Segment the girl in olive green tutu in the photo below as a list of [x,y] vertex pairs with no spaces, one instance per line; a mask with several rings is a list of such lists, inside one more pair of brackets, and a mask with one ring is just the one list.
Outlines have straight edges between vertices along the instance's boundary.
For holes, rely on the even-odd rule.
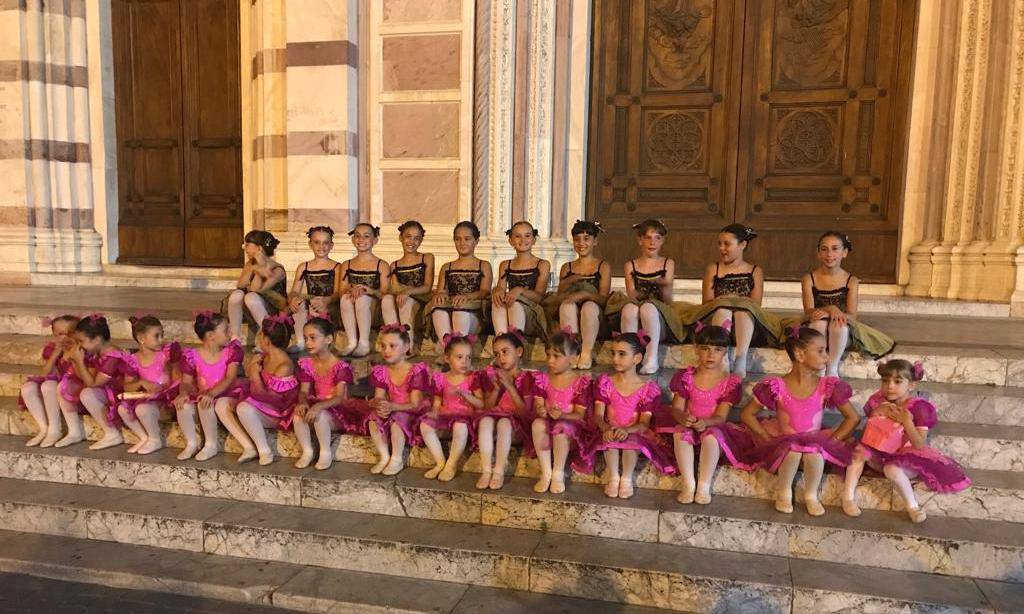
[[598,222],[577,220],[571,230],[573,247],[578,255],[577,259],[562,266],[559,275],[559,285],[556,293],[548,296],[544,303],[549,322],[557,322],[561,329],[567,329],[574,334],[580,334],[582,343],[581,350],[571,366],[583,370],[591,368],[593,349],[601,328],[602,311],[609,297],[611,281],[611,267],[609,263],[596,257],[593,253],[598,241],[597,236],[603,230]]
[[439,272],[436,290],[424,310],[423,321],[426,335],[433,334],[439,342],[445,335],[453,333],[462,336],[478,333],[487,325],[491,302],[492,270],[489,262],[477,258],[474,253],[480,237],[480,230],[472,221],[461,221],[453,229],[453,240],[459,258],[442,266]]
[[626,291],[613,293],[607,301],[606,314],[610,325],[624,333],[637,331],[642,328],[650,337],[646,347],[639,373],[647,375],[657,372],[659,365],[658,350],[661,340],[671,344],[682,343],[686,335],[677,310],[672,304],[672,289],[674,277],[674,261],[659,254],[668,231],[664,224],[658,220],[649,219],[633,226],[636,232],[640,256],[627,262],[624,267]]
[[718,326],[731,319],[734,324],[735,351],[732,373],[743,379],[746,375],[748,350],[752,345],[760,347],[777,345],[782,333],[781,323],[778,317],[762,309],[763,284],[764,278],[762,269],[744,260],[744,250],[757,235],[754,230],[742,224],[731,224],[722,229],[718,236],[719,260],[706,268],[702,288],[702,303],[687,319],[691,322],[702,321],[706,324]]
[[235,289],[221,302],[221,313],[228,318],[230,339],[235,340],[241,338],[241,328],[244,316],[248,315],[258,330],[266,316],[275,315],[288,309],[288,290],[285,268],[272,258],[279,241],[269,231],[253,230],[245,234],[243,248],[246,259]]
[[405,222],[398,227],[400,243],[403,249],[403,256],[391,265],[391,281],[389,292],[382,297],[381,306],[384,323],[389,325],[402,324],[409,326],[411,339],[410,347],[414,346],[419,311],[429,301],[432,290],[434,275],[434,254],[419,253],[419,249],[425,235],[425,230],[418,221],[411,220]]
[[388,264],[373,253],[373,248],[379,241],[380,228],[361,221],[348,232],[356,252],[354,257],[342,263],[338,271],[341,277],[338,288],[341,320],[347,343],[339,352],[344,356],[365,356],[371,352],[370,340],[371,328],[380,325],[379,299],[389,292],[390,270]]
[[547,322],[541,303],[546,295],[551,267],[549,261],[539,258],[531,252],[537,237],[537,231],[528,221],[520,221],[513,224],[506,232],[510,244],[516,251],[516,257],[501,262],[498,271],[498,278],[491,296],[492,300],[491,313],[495,335],[502,335],[513,329],[523,331],[527,336],[546,338]]
[[802,289],[804,312],[803,322],[808,326],[822,333],[827,339],[828,353],[827,375],[837,376],[840,362],[846,350],[851,349],[869,354],[876,359],[888,354],[894,349],[895,342],[885,334],[857,320],[859,280],[841,267],[842,263],[852,249],[852,244],[846,234],[836,231],[827,231],[819,238],[817,254],[820,266],[802,277]]

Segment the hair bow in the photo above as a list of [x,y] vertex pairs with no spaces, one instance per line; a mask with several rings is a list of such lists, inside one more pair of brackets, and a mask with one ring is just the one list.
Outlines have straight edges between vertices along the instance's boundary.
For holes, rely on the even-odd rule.
[[388,333],[394,333],[409,332],[410,328],[408,324],[394,323],[386,324],[380,327],[379,331],[381,334]]
[[525,345],[526,341],[526,338],[523,332],[517,328],[513,327],[510,327],[506,334],[512,335],[514,337],[519,340],[520,343]]
[[447,349],[451,343],[464,340],[471,344],[475,344],[477,340],[477,336],[474,334],[463,335],[458,333],[446,333],[442,338],[441,342],[443,349]]
[[707,326],[703,321],[699,320],[698,319],[694,326],[694,331],[695,333],[699,333],[707,327]]
[[643,329],[639,329],[636,334],[640,340],[645,346],[651,342],[651,336]]
[[196,310],[193,312],[194,316],[197,321],[208,321],[212,319],[215,314],[212,310],[207,309],[205,310]]
[[921,361],[915,361],[912,366],[912,374],[915,379],[919,381],[924,379],[925,373],[923,365]]
[[86,316],[86,320],[87,319],[94,323],[98,322],[100,320],[105,320],[105,316],[97,311]]
[[312,311],[312,310],[308,312],[309,319],[317,319],[330,320],[330,314],[326,311]]
[[800,332],[802,327],[795,325],[791,327],[790,326],[789,337],[794,340],[799,338]]
[[731,319],[726,319],[728,320],[723,321],[721,325],[720,326],[727,332],[731,332],[733,327],[733,323]]
[[40,318],[41,326],[46,327],[50,327],[55,322],[55,318],[47,316]]
[[264,322],[268,321],[273,323],[278,324],[289,326],[293,326],[294,322],[293,318],[289,315],[284,313],[279,313],[274,315],[269,315],[265,317]]

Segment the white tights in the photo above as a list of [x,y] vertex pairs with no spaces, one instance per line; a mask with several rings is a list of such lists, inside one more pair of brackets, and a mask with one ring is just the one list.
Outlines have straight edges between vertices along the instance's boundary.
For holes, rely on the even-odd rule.
[[258,329],[267,315],[267,310],[262,296],[255,292],[246,292],[240,289],[236,289],[228,297],[228,312],[229,328],[232,338],[241,338],[241,328],[243,321],[243,306],[248,309]]
[[640,374],[653,374],[659,369],[659,358],[658,353],[660,342],[663,338],[661,315],[653,303],[646,302],[638,306],[633,304],[626,304],[621,311],[620,327],[622,332],[636,332],[642,327],[651,339],[646,348],[643,362],[640,368]]
[[108,423],[107,417],[108,401],[105,391],[99,388],[86,388],[81,392],[80,400],[96,423],[104,430],[103,438],[89,446],[91,450],[99,450],[119,445],[124,442],[120,428]]
[[560,433],[550,437],[548,433],[547,419],[537,417],[532,424],[532,431],[533,441],[541,471],[541,475],[534,488],[535,492],[551,492],[556,494],[564,492],[564,478],[565,466],[571,446],[568,436]]
[[683,485],[678,501],[683,503],[696,502],[702,504],[710,503],[711,491],[711,482],[720,457],[720,446],[716,438],[710,435],[703,436],[701,440],[699,464],[695,480],[694,461],[695,454],[693,446],[683,440],[681,435],[677,433],[673,435],[674,452]]
[[446,334],[455,332],[461,335],[473,334],[478,332],[480,325],[479,317],[474,312],[454,310],[450,313],[440,309],[434,309],[431,314],[432,321],[436,335],[439,340]]
[[[260,465],[268,465],[274,461],[274,454],[268,442],[266,429],[277,427],[277,421],[264,413],[254,406],[246,402],[242,402],[237,405],[236,413],[238,421],[257,451]],[[238,462],[243,462],[241,456]]]
[[396,475],[404,466],[404,453],[406,441],[406,434],[397,423],[391,423],[389,431],[390,435],[390,443],[381,432],[379,420],[374,419],[369,422],[369,433],[372,441],[378,453],[378,462],[370,468],[372,474]]
[[460,458],[465,450],[468,439],[468,425],[461,422],[454,425],[451,432],[451,447],[446,460],[438,431],[425,423],[421,423],[420,427],[424,442],[435,462],[435,466],[424,474],[424,478],[431,479],[437,478],[442,481],[450,481],[455,476]]
[[28,446],[40,445],[44,447],[49,447],[53,445],[61,438],[61,414],[57,381],[45,381],[40,383],[34,382],[26,382],[21,389],[21,394],[30,414],[37,424],[38,428],[38,433],[25,444]]
[[121,404],[118,408],[118,413],[125,425],[136,435],[138,442],[129,448],[129,453],[149,454],[162,448],[164,444],[160,427],[161,408],[156,403],[142,403],[136,406],[134,416],[129,410],[127,406]]
[[479,421],[478,438],[478,447],[480,455],[481,469],[481,475],[476,484],[477,489],[500,489],[504,484],[505,472],[512,441],[512,426],[510,418],[486,416]]
[[828,362],[826,375],[837,376],[840,362],[848,345],[850,333],[849,326],[845,325],[840,325],[835,321],[828,319],[809,322],[809,327],[821,333],[827,339],[828,353]]
[[[315,466],[319,470],[328,469],[332,464],[334,459],[331,442],[333,426],[330,414],[324,410],[317,414],[312,427],[315,431],[319,447],[319,458]],[[293,429],[302,451],[300,457],[295,463],[295,467],[300,468],[306,467],[311,463],[314,456],[310,424],[303,419],[296,418],[293,422]]]
[[415,313],[417,302],[409,296],[403,305],[399,306],[394,295],[384,295],[381,300],[382,317],[385,324],[403,324],[408,326],[411,332],[416,330],[415,321]]
[[[605,494],[610,497],[628,498],[633,495],[633,477],[638,458],[638,452],[634,450],[611,448],[603,452],[606,466],[607,482],[605,489]],[[621,474],[619,463],[621,455]]]
[[582,347],[577,366],[582,369],[588,369],[592,364],[592,353],[600,328],[601,309],[598,304],[592,301],[585,301],[582,306],[571,302],[563,302],[559,308],[559,323],[562,328],[568,327],[572,332],[581,334],[582,342]]
[[509,306],[500,306],[492,305],[492,324],[496,335],[504,334],[512,328],[523,331],[526,324],[526,313],[523,305],[517,301]]
[[778,478],[776,500],[776,509],[781,512],[792,513],[792,494],[793,481],[798,470],[802,459],[804,474],[804,499],[809,514],[813,516],[823,515],[825,511],[820,502],[818,496],[819,489],[824,469],[824,459],[820,453],[802,453],[790,451],[779,467],[777,474]]
[[722,308],[716,310],[712,315],[711,321],[713,325],[720,326],[728,320],[732,320],[736,344],[733,360],[733,373],[742,378],[746,377],[747,359],[755,328],[754,321],[749,312]]
[[368,295],[363,295],[354,300],[348,293],[340,298],[340,309],[342,325],[346,338],[346,345],[342,350],[343,355],[354,354],[358,356],[364,356],[370,352],[370,345],[369,341],[372,321],[372,310],[375,305],[375,297]]

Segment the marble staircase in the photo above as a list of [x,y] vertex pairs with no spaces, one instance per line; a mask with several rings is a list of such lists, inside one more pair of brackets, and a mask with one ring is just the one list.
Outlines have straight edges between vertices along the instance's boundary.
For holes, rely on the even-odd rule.
[[[1018,321],[997,318],[873,315],[901,341],[896,355],[924,361],[930,378],[920,389],[938,405],[941,420],[930,441],[964,463],[975,485],[953,496],[917,491],[929,518],[923,525],[911,525],[887,480],[866,475],[858,492],[864,516],[850,519],[838,509],[841,476],[828,473],[822,487],[825,517],[776,514],[769,501],[774,476],[722,468],[716,474],[713,504],[681,506],[674,501],[677,481],[642,467],[637,476],[638,495],[627,501],[604,498],[595,475],[574,474],[564,495],[534,494],[535,461],[512,454],[507,485],[498,492],[473,488],[480,461],[472,454],[454,482],[424,481],[421,469],[431,464],[423,449],[412,449],[407,470],[394,477],[370,475],[365,464],[375,461],[368,439],[344,434],[335,440],[338,461],[329,471],[297,470],[290,465],[298,446],[288,433],[271,438],[279,459],[269,467],[236,464],[237,443],[225,437],[227,453],[203,463],[173,460],[182,439],[175,424],[164,425],[169,448],[149,456],[129,456],[122,448],[91,453],[81,445],[61,450],[24,448],[24,437],[35,429],[14,398],[25,375],[32,373],[45,332],[39,317],[54,313],[52,301],[17,302],[0,289],[0,541],[0,570],[194,595],[307,611],[410,612],[629,612],[1024,612],[1024,400],[1024,329]],[[91,303],[116,316],[144,309],[163,318],[169,337],[191,338],[191,305],[181,292],[133,303],[89,288],[69,298],[86,310]],[[877,387],[872,360],[852,355],[843,368],[859,406]],[[787,368],[778,350],[760,350],[751,362],[752,379]],[[667,347],[661,383],[690,358],[689,346]],[[364,378],[372,358],[353,361],[357,375]],[[114,334],[126,346],[127,327],[115,321]],[[432,347],[424,345],[424,359],[432,360]]]

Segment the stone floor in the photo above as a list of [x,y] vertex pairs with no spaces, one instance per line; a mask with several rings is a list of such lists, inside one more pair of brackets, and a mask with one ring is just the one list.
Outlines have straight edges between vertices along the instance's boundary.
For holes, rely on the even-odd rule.
[[161,592],[115,588],[94,584],[80,583],[20,574],[0,573],[0,614],[25,614],[29,612],[43,614],[262,614],[290,612],[281,608],[265,607]]

